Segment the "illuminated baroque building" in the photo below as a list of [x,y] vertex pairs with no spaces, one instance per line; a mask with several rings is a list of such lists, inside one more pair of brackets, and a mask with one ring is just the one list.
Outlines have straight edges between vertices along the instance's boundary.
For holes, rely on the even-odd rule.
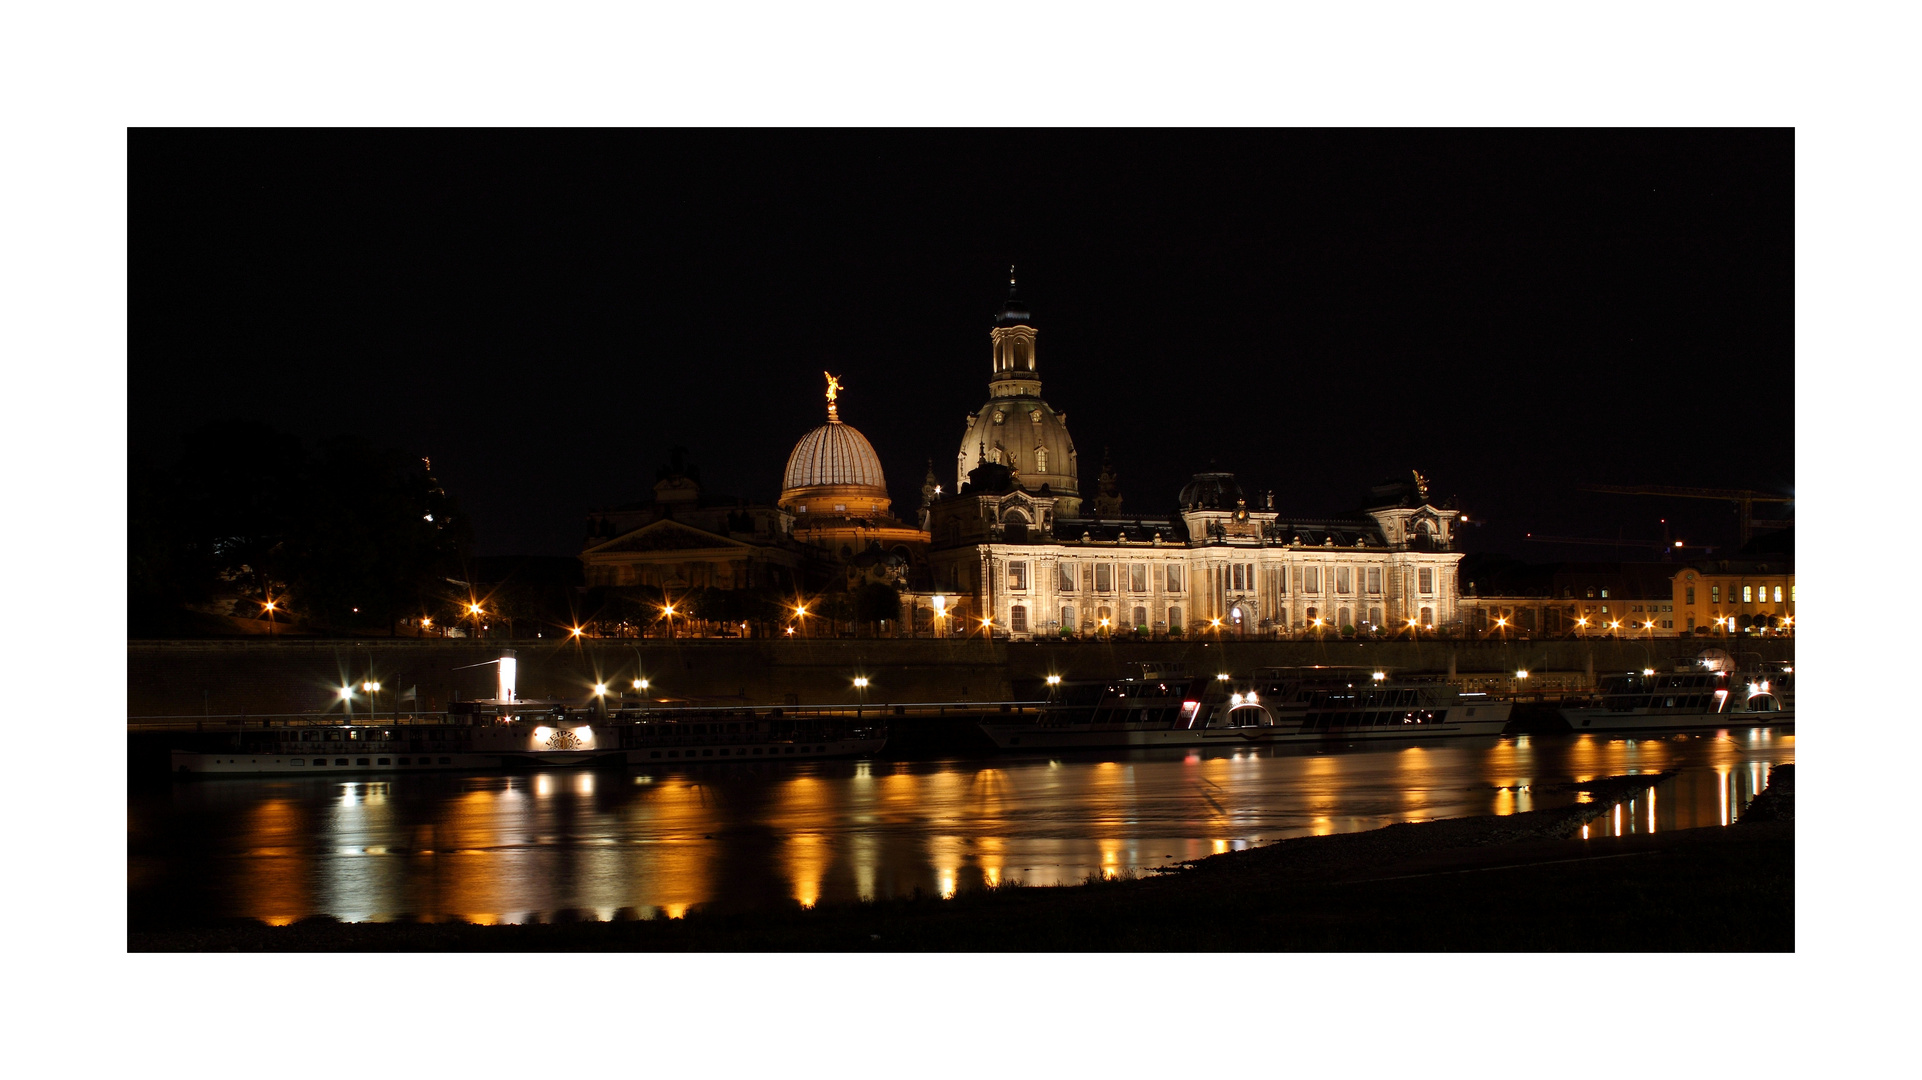
[[1453,529],[1458,510],[1433,504],[1425,477],[1377,485],[1364,510],[1341,518],[1306,518],[1277,511],[1272,491],[1254,502],[1230,473],[1199,473],[1179,492],[1177,512],[1161,516],[1122,516],[1112,471],[1105,463],[1091,514],[1084,514],[1076,472],[1078,463],[1063,415],[1041,398],[1031,314],[1011,291],[991,330],[993,352],[988,404],[969,416],[957,455],[958,491],[928,500],[929,581],[913,598],[915,629],[945,633],[980,632],[984,622],[1016,639],[1072,632],[1340,633],[1347,626],[1362,632],[1454,627],[1459,618]]

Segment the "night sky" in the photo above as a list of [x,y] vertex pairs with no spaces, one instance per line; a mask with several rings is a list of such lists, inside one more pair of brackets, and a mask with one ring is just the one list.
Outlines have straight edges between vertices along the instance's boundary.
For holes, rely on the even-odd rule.
[[304,438],[355,432],[422,457],[472,516],[479,554],[574,554],[587,510],[644,498],[671,446],[688,447],[709,492],[772,503],[792,443],[824,419],[823,368],[842,377],[841,412],[879,451],[899,516],[912,518],[928,459],[948,486],[965,415],[987,400],[990,328],[1013,262],[1035,321],[1044,397],[1068,415],[1088,496],[1108,447],[1128,513],[1166,513],[1189,473],[1227,469],[1295,516],[1351,512],[1376,480],[1418,469],[1478,521],[1461,546],[1535,560],[1637,558],[1636,551],[1524,543],[1523,534],[1660,540],[1663,516],[1687,542],[1734,546],[1736,519],[1725,503],[1582,493],[1583,483],[1688,485],[1794,493],[1792,132],[1168,131],[783,131],[320,132],[136,131],[130,137],[130,453],[165,461],[183,431],[208,421],[261,420]]

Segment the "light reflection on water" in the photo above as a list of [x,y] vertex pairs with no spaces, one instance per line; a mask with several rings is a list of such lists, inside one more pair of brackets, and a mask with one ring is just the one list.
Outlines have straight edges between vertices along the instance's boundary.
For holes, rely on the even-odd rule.
[[1372,829],[1398,822],[1548,808],[1578,801],[1557,783],[1679,767],[1680,775],[1591,823],[1591,835],[1616,835],[1728,824],[1765,785],[1772,767],[1795,759],[1792,731],[1762,730],[1680,736],[1541,736],[1342,749],[1290,748],[997,757],[926,762],[846,761],[618,772],[563,771],[493,776],[406,776],[372,782],[317,779],[212,780],[131,793],[129,899],[134,913],[163,909],[287,922],[317,913],[349,920],[456,917],[478,922],[518,922],[567,910],[603,920],[622,910],[677,918],[699,903],[759,906],[954,892],[1014,880],[1040,886],[1129,874],[1288,837]]

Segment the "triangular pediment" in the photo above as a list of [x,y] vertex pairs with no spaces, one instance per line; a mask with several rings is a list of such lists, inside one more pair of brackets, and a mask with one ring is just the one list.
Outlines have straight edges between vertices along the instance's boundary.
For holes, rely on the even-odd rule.
[[589,549],[586,554],[609,554],[633,552],[687,551],[724,549],[729,550],[750,550],[755,546],[669,519],[664,519],[649,524]]

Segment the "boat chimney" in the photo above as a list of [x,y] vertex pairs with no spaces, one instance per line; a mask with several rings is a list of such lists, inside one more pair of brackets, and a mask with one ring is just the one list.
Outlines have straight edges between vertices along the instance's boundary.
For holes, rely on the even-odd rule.
[[503,649],[497,664],[498,674],[498,686],[497,699],[503,703],[510,703],[516,700],[516,687],[517,665],[513,649]]

